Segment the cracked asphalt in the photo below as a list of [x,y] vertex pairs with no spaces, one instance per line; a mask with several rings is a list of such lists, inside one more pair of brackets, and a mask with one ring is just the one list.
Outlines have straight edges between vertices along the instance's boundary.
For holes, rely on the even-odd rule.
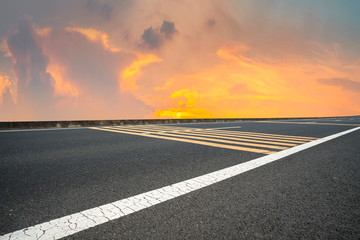
[[[250,171],[147,208],[79,232],[69,236],[64,239],[265,239],[360,239],[360,132],[356,131]],[[0,236],[5,234],[131,197],[209,173],[263,156],[262,154],[138,136],[85,129],[76,129],[39,131],[0,132]],[[346,124],[360,124],[359,116],[351,118],[304,120],[298,121],[309,124],[285,123],[247,122],[184,124],[175,126],[203,128],[239,127],[230,130],[322,138],[354,127]],[[322,125],[310,122],[335,124]]]

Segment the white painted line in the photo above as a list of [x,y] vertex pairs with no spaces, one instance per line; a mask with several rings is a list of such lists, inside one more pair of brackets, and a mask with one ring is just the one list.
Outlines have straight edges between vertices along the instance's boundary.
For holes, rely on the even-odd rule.
[[110,221],[150,207],[155,205],[205,187],[259,167],[304,150],[360,129],[359,127],[345,131],[291,148],[269,155],[264,156],[253,160],[230,167],[177,183],[144,193],[97,207],[49,221],[1,236],[0,240],[14,240],[23,239],[32,240],[59,239]]
[[62,130],[67,130],[84,129],[90,129],[87,127],[73,127],[75,128],[69,127],[71,128],[55,128],[39,129],[27,129],[11,130],[0,130],[0,133],[17,132],[23,132],[40,131],[45,131]]
[[235,126],[231,127],[226,127],[212,128],[208,128],[205,130],[216,129],[225,129],[238,128],[242,128],[242,126]]

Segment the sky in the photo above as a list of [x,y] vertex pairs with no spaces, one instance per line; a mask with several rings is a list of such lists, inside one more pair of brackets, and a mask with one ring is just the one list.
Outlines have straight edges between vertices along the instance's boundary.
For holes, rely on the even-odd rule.
[[94,120],[107,119],[184,118],[241,118],[346,116],[360,114],[360,16],[358,12],[360,1],[356,0],[256,0],[76,0],[0,0],[0,121]]

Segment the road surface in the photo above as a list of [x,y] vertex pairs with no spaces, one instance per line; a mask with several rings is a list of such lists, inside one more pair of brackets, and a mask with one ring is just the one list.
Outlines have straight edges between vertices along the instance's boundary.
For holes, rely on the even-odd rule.
[[0,239],[209,239],[360,239],[360,116],[344,118],[248,122],[205,123],[66,129],[0,131]]

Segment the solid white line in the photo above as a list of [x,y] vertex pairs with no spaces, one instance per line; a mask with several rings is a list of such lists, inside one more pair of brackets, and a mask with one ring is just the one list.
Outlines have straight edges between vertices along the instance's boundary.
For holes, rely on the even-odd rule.
[[15,132],[23,132],[40,131],[44,131],[61,130],[67,130],[84,129],[90,129],[87,127],[73,127],[75,128],[69,127],[71,128],[55,128],[39,129],[27,129],[11,130],[0,130],[0,133]]
[[360,129],[359,127],[345,131],[291,148],[230,167],[187,180],[134,196],[80,212],[23,229],[1,236],[0,240],[31,239],[43,240],[48,239],[59,239],[110,221],[150,207],[155,205],[205,187],[259,167],[312,147],[331,140]]

